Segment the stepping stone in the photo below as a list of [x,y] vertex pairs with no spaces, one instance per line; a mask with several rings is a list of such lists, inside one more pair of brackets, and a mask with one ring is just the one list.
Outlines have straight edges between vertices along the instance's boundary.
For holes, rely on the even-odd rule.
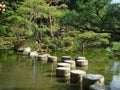
[[71,65],[68,63],[57,63],[57,67],[66,67],[71,68]]
[[67,60],[63,62],[68,63],[69,63],[71,68],[71,69],[75,69],[76,67],[76,62],[72,60]]
[[64,78],[69,77],[70,77],[70,68],[66,67],[57,67],[56,70],[56,76],[59,77],[66,77]]
[[75,60],[86,60],[86,57],[82,57],[78,56],[80,57],[75,58]]
[[72,70],[70,73],[70,82],[74,84],[78,84],[82,82],[84,74],[85,76],[86,74],[86,72],[82,70]]
[[89,90],[90,85],[94,84],[103,85],[104,85],[104,76],[99,74],[87,74],[83,76],[83,88],[85,88],[87,90],[88,89]]
[[88,65],[88,60],[76,60],[76,65],[79,66],[84,66]]
[[70,56],[62,56],[62,58],[61,58],[63,62],[67,60],[72,60],[72,57]]

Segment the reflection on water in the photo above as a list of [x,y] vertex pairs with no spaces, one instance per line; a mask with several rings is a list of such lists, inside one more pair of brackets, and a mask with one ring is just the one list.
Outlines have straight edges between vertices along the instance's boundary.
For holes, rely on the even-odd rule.
[[111,66],[111,71],[112,71],[114,75],[113,74],[113,78],[110,85],[111,89],[112,90],[120,90],[120,62],[119,61],[115,61],[112,67]]
[[115,74],[119,74],[120,72],[120,62],[119,61],[115,61],[112,67],[111,66],[111,71]]
[[113,79],[110,85],[111,89],[112,90],[120,90],[120,75],[115,75],[114,74]]
[[78,85],[70,84],[68,88],[68,90],[83,90],[82,87],[81,83],[80,85]]
[[35,82],[36,78],[36,64],[35,60],[32,60],[32,74],[33,82]]

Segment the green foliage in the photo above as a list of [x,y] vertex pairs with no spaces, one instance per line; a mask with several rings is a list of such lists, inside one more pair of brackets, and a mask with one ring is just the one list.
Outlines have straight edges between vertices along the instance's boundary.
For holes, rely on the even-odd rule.
[[[120,25],[120,21],[119,23],[120,19],[120,14],[119,10],[120,6],[119,4],[112,4],[108,6],[107,9],[106,14],[102,21],[100,22],[102,27],[103,27],[109,30],[113,30],[114,32],[117,31]],[[112,21],[112,22],[111,23],[111,21]]]
[[33,51],[36,50],[40,49],[40,47],[38,43],[33,41],[34,40],[28,40],[24,41],[22,45],[20,46],[24,48],[27,47],[31,47],[31,48]]
[[[44,44],[44,48],[58,49],[65,48],[70,50],[75,49],[81,50],[83,46],[83,44],[92,46],[105,45],[109,44],[110,40],[110,34],[115,33],[119,33],[120,23],[120,19],[119,8],[120,8],[119,4],[110,4],[111,0],[52,0],[52,4],[50,0],[15,0],[11,1],[9,0],[5,0],[6,7],[6,11],[0,15],[0,37],[17,37],[18,41],[20,37],[25,37],[26,39],[30,39],[34,41],[34,42],[38,42],[39,44],[43,43]],[[52,34],[54,34],[54,38],[51,38]],[[63,31],[60,29],[64,27]],[[51,31],[52,29],[52,33],[51,35]]]
[[112,50],[117,52],[118,50],[120,53],[120,42],[113,42],[112,45]]
[[4,42],[3,41],[2,37],[1,39],[0,37],[0,43]]
[[112,42],[112,43],[111,47],[106,48],[106,50],[109,54],[110,58],[112,56],[116,56],[114,57],[119,56],[120,56],[119,52],[120,54],[120,42]]
[[89,44],[96,45],[96,46],[99,45],[109,44],[109,42],[110,34],[108,33],[96,33],[92,31],[87,31],[89,32],[86,32],[79,34],[79,38],[82,39],[83,43],[87,42],[85,43]]
[[63,41],[65,45],[65,47],[70,46],[73,44],[73,40],[75,40],[73,38],[68,36],[68,37],[63,38]]

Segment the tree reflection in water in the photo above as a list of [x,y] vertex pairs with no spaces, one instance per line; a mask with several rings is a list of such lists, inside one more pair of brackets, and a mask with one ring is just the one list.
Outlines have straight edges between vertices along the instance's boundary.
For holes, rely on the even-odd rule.
[[115,61],[117,62],[114,62],[113,66],[111,67],[111,71],[112,71],[114,75],[113,74],[113,78],[110,85],[111,89],[112,90],[120,90],[120,62],[119,61]]

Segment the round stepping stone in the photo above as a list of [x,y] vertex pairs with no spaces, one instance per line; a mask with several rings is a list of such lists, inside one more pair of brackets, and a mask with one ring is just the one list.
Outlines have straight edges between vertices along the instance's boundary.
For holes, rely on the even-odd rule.
[[88,60],[76,60],[76,65],[79,66],[84,66],[88,65]]
[[70,68],[66,67],[57,67],[56,70],[56,76],[59,77],[70,77]]
[[99,74],[86,74],[88,75],[84,75],[83,78],[83,88],[88,89],[89,89],[89,86],[93,84],[104,85],[104,76]]
[[57,63],[57,67],[66,67],[70,68],[72,66],[68,63]]
[[102,85],[92,84],[94,85],[90,85],[89,90],[110,90],[110,87],[106,85]]
[[67,60],[71,60],[73,58],[70,56],[62,56],[62,58],[61,58],[63,62]]
[[48,56],[48,62],[57,62],[57,57],[55,56]]
[[76,65],[76,62],[72,60],[68,60],[63,62],[68,63],[69,63],[71,68],[71,69],[75,69]]
[[76,84],[80,84],[78,83],[82,82],[84,74],[85,76],[86,74],[86,72],[81,70],[72,70],[70,73],[70,82]]
[[86,58],[84,57],[79,57],[75,58],[75,60],[86,60]]

